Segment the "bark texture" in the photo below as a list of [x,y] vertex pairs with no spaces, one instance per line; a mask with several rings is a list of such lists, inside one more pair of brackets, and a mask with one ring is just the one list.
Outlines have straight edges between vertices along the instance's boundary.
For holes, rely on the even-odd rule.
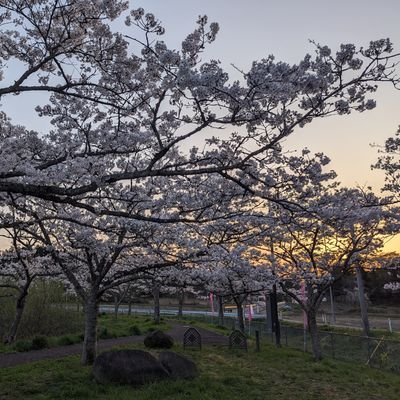
[[322,355],[320,343],[317,323],[316,316],[316,310],[312,309],[311,309],[307,311],[307,316],[308,330],[310,335],[312,347],[312,351],[313,355],[316,360],[320,360],[322,359]]
[[92,365],[96,357],[97,349],[97,319],[98,305],[97,300],[91,297],[86,300],[85,305],[85,327],[83,349],[81,360],[83,365]]
[[27,295],[28,295],[28,290],[24,288],[19,294],[16,303],[16,310],[14,319],[10,328],[9,332],[5,341],[5,343],[13,343],[16,339],[18,331],[25,307]]
[[224,326],[224,300],[223,296],[217,296],[218,306],[218,323],[220,326]]
[[156,285],[153,289],[154,308],[154,322],[157,324],[161,323],[160,322],[160,288],[157,286]]
[[370,328],[368,314],[368,309],[365,294],[364,282],[362,274],[362,268],[358,266],[356,269],[358,292],[360,308],[362,325],[363,331],[365,336],[370,336]]

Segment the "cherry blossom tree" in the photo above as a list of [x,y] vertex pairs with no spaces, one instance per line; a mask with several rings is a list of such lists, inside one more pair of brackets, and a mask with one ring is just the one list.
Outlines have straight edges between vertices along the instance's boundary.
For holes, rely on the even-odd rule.
[[49,278],[58,276],[60,272],[42,247],[38,246],[37,240],[33,237],[15,228],[11,229],[7,229],[3,235],[12,240],[12,245],[10,249],[4,250],[0,253],[0,288],[11,289],[15,294],[15,315],[8,333],[5,339],[5,343],[13,343],[17,337],[18,331],[23,315],[30,287],[36,278]]
[[269,238],[269,256],[273,264],[275,273],[279,278],[279,283],[281,290],[296,301],[307,315],[307,323],[311,338],[314,357],[319,360],[322,356],[318,335],[318,331],[316,318],[317,312],[325,293],[333,283],[345,274],[358,266],[373,253],[381,249],[383,243],[384,235],[388,233],[384,212],[379,204],[379,199],[370,192],[365,192],[355,189],[342,189],[336,188],[317,193],[309,198],[307,202],[303,199],[302,209],[288,211],[281,208],[274,209],[275,227],[275,234]]
[[107,291],[103,296],[103,300],[109,300],[113,301],[114,305],[114,317],[117,318],[119,313],[119,308],[122,303],[123,302],[128,300],[129,305],[128,312],[129,316],[131,313],[131,304],[132,306],[131,298],[133,293],[132,290],[132,283],[128,282],[120,285]]
[[[199,17],[195,30],[184,39],[179,50],[170,49],[160,38],[165,30],[154,15],[141,9],[128,11],[128,2],[95,0],[3,0],[0,5],[1,36],[0,57],[1,95],[3,102],[11,95],[36,96],[37,92],[48,96],[48,101],[35,107],[38,114],[52,125],[48,132],[39,133],[14,123],[2,111],[0,119],[1,148],[0,192],[33,197],[86,209],[99,215],[123,215],[142,220],[164,221],[166,204],[160,210],[158,197],[148,196],[143,190],[151,181],[162,178],[170,188],[181,188],[187,179],[195,178],[202,183],[214,174],[214,180],[227,179],[242,188],[252,186],[256,172],[264,171],[266,185],[283,139],[315,118],[371,109],[376,105],[369,95],[375,91],[379,82],[398,83],[393,73],[398,57],[388,39],[372,41],[367,48],[357,49],[351,44],[341,45],[337,52],[314,42],[315,54],[306,56],[296,65],[276,61],[272,55],[254,63],[248,71],[244,71],[241,82],[232,80],[217,60],[202,61],[206,46],[215,40],[219,28],[217,23],[209,24],[206,16]],[[185,203],[183,194],[170,207],[168,220],[197,220],[204,217],[203,210]],[[119,189],[119,207],[115,210],[107,201],[92,201],[94,193],[99,199],[109,186]],[[128,204],[138,198],[152,202],[147,208],[127,212]],[[125,34],[112,29],[124,18],[127,26]],[[212,132],[222,128],[224,132],[217,136]],[[16,68],[5,68],[11,63]]]
[[[77,294],[83,302],[85,315],[85,330],[82,363],[87,364],[92,363],[96,354],[96,330],[98,305],[104,293],[124,284],[140,278],[142,273],[176,264],[179,254],[172,259],[167,259],[168,255],[154,252],[147,244],[147,237],[152,228],[142,222],[122,224],[122,220],[94,218],[91,214],[84,215],[80,213],[80,224],[63,220],[36,220],[40,231],[35,233],[35,238],[41,242],[72,286]],[[31,226],[24,229],[31,233]]]
[[[377,162],[373,167],[379,169],[383,170],[385,174],[385,184],[382,189],[384,191],[388,191],[394,198],[391,200],[397,203],[400,191],[400,126],[395,135],[387,139],[382,149],[380,149],[380,156]],[[396,208],[395,211],[399,211]]]
[[163,269],[161,275],[163,278],[163,287],[162,292],[170,296],[176,297],[178,301],[178,311],[177,315],[179,319],[183,317],[183,308],[185,299],[185,295],[190,293],[195,294],[197,293],[193,285],[190,272],[190,266],[181,264],[167,269]]
[[134,284],[133,289],[138,296],[143,297],[153,297],[153,319],[156,324],[159,324],[161,320],[161,314],[160,297],[161,293],[165,292],[165,287],[163,286],[166,276],[167,276],[164,271],[157,271],[153,273],[149,272],[145,274],[142,278],[135,281]]
[[[185,231],[184,223],[209,223],[217,221],[228,226],[230,239],[242,233],[237,223],[235,232],[226,220],[257,207],[260,198],[287,208],[292,206],[285,193],[291,185],[301,185],[302,176],[297,167],[298,159],[283,153],[283,140],[317,118],[356,111],[361,112],[374,108],[373,94],[380,82],[399,83],[394,74],[398,58],[389,39],[372,41],[366,48],[357,49],[351,44],[341,45],[337,52],[314,42],[314,56],[307,55],[295,65],[276,61],[272,55],[254,63],[248,71],[243,71],[241,81],[232,81],[220,62],[215,60],[204,61],[203,51],[215,40],[219,27],[204,16],[199,17],[196,27],[183,41],[180,49],[170,49],[161,38],[164,28],[155,16],[140,9],[128,11],[128,1],[82,0],[0,0],[0,95],[4,103],[10,95],[20,95],[41,103],[33,108],[43,121],[45,132],[36,132],[11,120],[4,111],[0,111],[0,227],[11,227],[18,223],[31,233],[36,223],[40,228],[39,237],[85,304],[86,321],[83,363],[91,363],[95,354],[95,332],[97,304],[102,293],[127,281],[139,272],[174,265],[192,245],[171,244],[168,256],[158,251],[161,243],[153,236],[146,241],[146,230],[154,231],[154,223],[169,223],[173,239],[179,241],[179,231]],[[241,265],[237,272],[253,269],[235,253],[235,257],[227,265]],[[18,222],[9,219],[15,206],[22,217]],[[126,23],[126,34],[117,30],[122,19]],[[40,92],[44,101],[34,100]],[[198,252],[198,242],[192,246]],[[223,258],[215,263],[225,264]]]
[[261,263],[260,259],[261,257],[260,253],[244,245],[238,245],[225,248],[220,246],[216,246],[210,249],[202,263],[192,270],[192,280],[205,288],[207,292],[211,292],[219,297],[224,297],[231,298],[235,303],[237,309],[239,328],[243,333],[245,330],[243,305],[250,295],[271,290],[274,280],[270,266]]

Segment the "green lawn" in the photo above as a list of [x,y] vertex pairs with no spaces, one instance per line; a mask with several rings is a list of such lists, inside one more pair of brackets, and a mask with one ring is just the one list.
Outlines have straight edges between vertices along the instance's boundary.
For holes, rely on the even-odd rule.
[[160,324],[156,324],[151,316],[142,316],[138,315],[132,316],[124,315],[120,315],[116,318],[111,314],[101,314],[98,319],[98,329],[99,337],[103,336],[108,337],[118,337],[134,335],[145,335],[151,331],[158,330],[164,331],[169,329],[169,325],[162,318]]
[[[240,352],[232,352],[225,348],[206,347],[200,352],[193,351],[187,352],[197,363],[200,369],[200,376],[192,381],[177,381],[156,383],[137,389],[127,386],[104,386],[96,384],[91,377],[90,367],[81,367],[78,357],[70,357],[54,361],[44,361],[17,367],[0,369],[0,400],[30,399],[34,400],[87,399],[149,400],[160,399],[178,400],[182,399],[201,400],[244,400],[284,399],[309,400],[333,399],[338,400],[399,400],[400,382],[399,376],[392,373],[379,371],[357,364],[326,360],[319,363],[314,362],[310,356],[299,351],[284,348],[278,349],[266,343],[259,354],[252,349],[248,353]],[[178,346],[176,351],[183,351]]]
[[[150,332],[156,330],[160,330],[165,331],[169,329],[169,324],[162,320],[160,324],[155,324],[151,316],[142,316],[138,315],[132,316],[124,315],[120,315],[116,318],[111,314],[103,314],[98,316],[98,339],[105,339],[135,335],[145,335]],[[66,331],[63,335],[47,337],[41,336],[47,342],[47,346],[42,347],[53,347],[69,345],[83,341],[83,328],[81,332],[70,332]],[[0,342],[0,353],[6,353],[18,351],[28,351],[32,349],[32,340],[35,338],[24,338],[11,345],[6,345]]]

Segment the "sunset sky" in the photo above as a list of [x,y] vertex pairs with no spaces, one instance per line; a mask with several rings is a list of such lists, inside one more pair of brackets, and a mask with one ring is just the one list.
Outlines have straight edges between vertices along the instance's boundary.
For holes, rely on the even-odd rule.
[[[143,7],[146,11],[154,13],[163,23],[166,30],[164,39],[170,47],[178,47],[185,36],[192,31],[197,17],[206,14],[210,22],[215,21],[220,24],[220,31],[215,42],[207,49],[205,57],[219,59],[235,78],[236,74],[230,63],[243,70],[249,69],[253,60],[258,60],[270,54],[275,55],[276,59],[296,64],[307,53],[312,53],[314,49],[309,40],[324,44],[336,50],[341,43],[353,43],[357,46],[367,46],[372,39],[391,38],[396,52],[400,52],[400,0],[337,0],[333,2],[325,0],[288,0],[284,1],[258,0],[206,0],[198,1],[176,0],[143,0],[131,2],[137,7]],[[371,171],[370,167],[377,159],[378,149],[370,144],[382,145],[387,137],[394,134],[400,124],[400,91],[388,85],[382,85],[375,95],[377,106],[374,110],[362,113],[354,113],[349,116],[332,117],[314,121],[303,129],[298,129],[287,142],[287,147],[295,149],[307,147],[314,152],[322,151],[332,159],[331,166],[338,174],[339,180],[346,186],[372,186],[378,194],[383,184],[383,174],[379,171]],[[400,244],[400,239],[396,238],[387,244],[386,250],[397,250]]]
[[[273,53],[277,59],[296,64],[305,54],[314,52],[310,39],[336,50],[341,43],[353,43],[357,46],[368,46],[369,41],[388,37],[392,39],[396,53],[400,51],[400,0],[373,1],[369,0],[337,0],[333,2],[324,0],[290,0],[282,1],[260,0],[167,0],[139,0],[130,2],[133,8],[143,7],[145,11],[154,13],[163,23],[166,30],[163,40],[172,48],[178,48],[187,34],[193,31],[197,16],[207,14],[210,22],[219,22],[220,30],[217,39],[206,51],[204,59],[219,58],[234,79],[239,76],[231,64],[246,71],[254,61]],[[377,193],[383,183],[383,174],[378,171],[371,171],[370,167],[377,159],[378,148],[370,146],[374,143],[382,145],[387,137],[394,134],[400,122],[399,106],[400,102],[400,92],[388,85],[383,85],[375,96],[377,108],[372,111],[343,117],[332,117],[316,121],[302,129],[298,129],[286,143],[287,148],[296,149],[307,147],[314,152],[324,152],[332,159],[331,168],[337,172],[342,183],[349,186],[372,186]],[[32,112],[24,108],[24,97],[8,97],[2,101],[3,109],[17,121],[31,128],[40,130],[40,120],[33,121]],[[121,29],[128,33],[128,28],[121,24]]]
[[[239,78],[238,74],[231,64],[246,72],[253,62],[274,53],[277,60],[296,63],[306,54],[314,51],[313,45],[309,43],[310,39],[336,50],[341,43],[353,43],[357,46],[368,46],[369,41],[389,37],[394,43],[395,51],[400,52],[400,0],[373,1],[369,0],[338,0],[334,2],[323,0],[288,0],[284,1],[254,0],[203,0],[199,1],[185,0],[139,0],[130,2],[133,8],[143,7],[146,11],[154,13],[163,23],[167,33],[161,38],[172,48],[179,48],[182,41],[194,28],[199,15],[208,15],[210,21],[220,22],[220,31],[216,41],[208,47],[204,55],[205,59],[219,59],[233,78]],[[376,161],[378,149],[370,144],[383,144],[385,139],[394,133],[400,124],[399,106],[400,102],[400,92],[384,84],[375,95],[378,107],[372,111],[314,121],[303,129],[298,129],[287,142],[287,148],[301,148],[306,146],[312,151],[324,151],[332,160],[332,167],[338,174],[341,182],[346,185],[372,185],[377,192],[382,185],[383,175],[378,171],[371,171],[370,165]],[[3,108],[17,121],[39,131],[43,128],[43,119],[34,120],[33,106],[23,107],[26,96],[9,96],[1,101]],[[129,29],[121,22],[113,27],[129,34]],[[46,95],[35,95],[37,104],[45,101]]]
[[[235,76],[236,72],[230,67],[231,63],[243,70],[249,69],[252,61],[274,54],[277,60],[296,63],[307,53],[312,53],[314,49],[309,40],[328,45],[334,50],[342,43],[353,43],[357,46],[368,46],[369,41],[389,37],[394,42],[395,50],[400,51],[400,0],[390,0],[375,1],[367,0],[338,0],[334,2],[323,0],[288,0],[284,1],[254,0],[206,0],[198,1],[176,0],[143,0],[131,2],[137,7],[141,6],[147,11],[152,12],[163,22],[166,32],[164,39],[171,47],[178,47],[185,35],[191,32],[198,15],[208,14],[209,20],[219,22],[220,30],[216,41],[207,49],[205,57],[220,59],[226,68]],[[298,129],[288,142],[288,147],[298,148],[306,146],[313,151],[322,151],[332,158],[332,167],[339,175],[340,180],[347,185],[372,185],[377,191],[382,186],[383,175],[378,172],[371,172],[370,166],[377,158],[377,149],[370,146],[371,143],[383,144],[385,138],[394,133],[400,123],[399,107],[400,101],[400,93],[388,85],[381,87],[376,96],[378,105],[374,111],[343,117],[331,117],[323,120],[315,121],[304,129]]]

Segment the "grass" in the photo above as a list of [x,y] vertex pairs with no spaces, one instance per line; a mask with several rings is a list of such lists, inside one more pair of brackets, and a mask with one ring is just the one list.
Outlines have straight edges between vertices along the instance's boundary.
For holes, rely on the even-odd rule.
[[[98,318],[98,335],[99,339],[104,339],[113,338],[136,335],[145,335],[150,332],[156,330],[160,330],[165,331],[169,329],[169,324],[162,320],[160,324],[155,324],[152,318],[148,316],[133,316],[121,315],[116,318],[112,315],[108,314],[101,314]],[[75,333],[65,332],[65,335],[46,337],[46,344],[40,348],[63,346],[79,343],[83,341],[83,333]],[[18,351],[29,351],[35,348],[39,348],[35,343],[39,339],[43,339],[43,336],[34,336],[36,337],[22,339],[11,345],[6,345],[0,342],[0,353],[8,353]]]
[[227,327],[230,325],[225,326],[217,325],[217,324],[205,321],[203,317],[198,317],[198,318],[190,316],[191,317],[184,317],[183,319],[179,320],[175,320],[176,322],[185,323],[189,325],[193,325],[195,327],[199,327],[227,336],[232,332],[231,328]]
[[134,335],[144,335],[152,331],[157,330],[165,331],[169,329],[169,324],[162,319],[159,325],[155,323],[152,317],[148,316],[134,316],[120,315],[116,318],[110,314],[101,314],[98,319],[98,332],[100,333],[106,329],[110,337],[120,337]]
[[356,364],[327,360],[317,363],[308,355],[298,351],[285,348],[278,349],[270,345],[264,344],[260,353],[255,353],[253,349],[248,352],[232,352],[224,348],[205,347],[202,351],[185,352],[199,365],[200,376],[192,381],[166,381],[152,384],[139,388],[116,385],[100,385],[94,382],[91,376],[91,368],[81,366],[77,357],[70,357],[54,361],[44,361],[0,370],[0,400],[15,400],[25,398],[33,400],[90,399],[148,400],[152,399],[179,400],[183,399],[200,400],[231,400],[246,398],[250,400],[262,400],[270,398],[276,400],[288,399],[305,400],[323,399],[334,400],[397,400],[400,389],[399,375],[375,370]]
[[[386,336],[377,331],[368,339],[364,337],[360,336],[360,332],[349,328],[338,328],[330,331],[329,326],[320,326],[319,334],[321,349],[324,358],[333,358],[344,361],[356,362],[362,365],[368,362],[370,366],[381,369],[393,372],[400,373],[400,342],[396,335]],[[303,351],[304,349],[304,331],[301,325],[292,323],[286,324],[281,327],[281,343],[285,346]],[[219,327],[209,322],[200,321],[200,319],[191,321],[189,323],[226,335],[230,334],[231,330],[223,327]],[[258,320],[252,323],[252,336],[254,339],[254,331],[258,330],[264,338],[263,340],[272,343],[272,335],[265,335],[265,326],[259,324]],[[306,351],[311,352],[311,339],[308,333],[306,335]],[[227,321],[228,328],[231,321]],[[385,340],[381,340],[383,336]]]

